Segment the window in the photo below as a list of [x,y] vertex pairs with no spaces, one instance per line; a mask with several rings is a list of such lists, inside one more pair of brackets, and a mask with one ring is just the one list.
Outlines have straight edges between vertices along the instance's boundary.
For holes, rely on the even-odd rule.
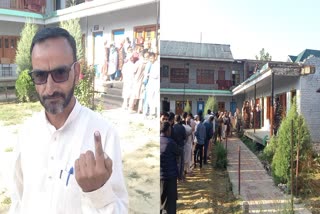
[[[0,38],[0,48],[2,48],[2,38]],[[1,50],[0,49],[0,51],[1,51]]]
[[5,38],[5,48],[9,48],[9,39],[7,38]]
[[214,70],[202,69],[197,69],[197,84],[214,84]]
[[173,83],[188,83],[189,75],[189,69],[177,68],[172,68],[170,72],[170,82]]
[[10,48],[15,48],[15,39],[11,38],[11,44]]
[[160,72],[161,78],[168,78],[169,76],[169,66],[168,65],[164,65],[160,67]]
[[218,80],[225,80],[225,72],[221,67],[218,72]]
[[239,71],[232,71],[232,85],[235,86],[240,84],[240,76]]

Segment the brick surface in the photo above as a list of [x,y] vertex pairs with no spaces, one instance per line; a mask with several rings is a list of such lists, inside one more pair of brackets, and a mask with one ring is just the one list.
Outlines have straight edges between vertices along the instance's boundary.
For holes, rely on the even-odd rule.
[[[249,213],[283,213],[290,210],[291,203],[290,200],[290,196],[284,194],[275,186],[271,176],[267,174],[258,158],[242,143],[240,139],[235,137],[228,140],[228,147],[227,145],[228,153],[227,157],[228,159],[228,166],[227,168],[232,186],[234,195],[240,197],[243,201],[247,201],[249,205]],[[240,169],[240,196],[238,190],[238,145],[241,149]],[[308,214],[312,212],[302,207],[302,205],[295,205],[295,213],[299,213]]]

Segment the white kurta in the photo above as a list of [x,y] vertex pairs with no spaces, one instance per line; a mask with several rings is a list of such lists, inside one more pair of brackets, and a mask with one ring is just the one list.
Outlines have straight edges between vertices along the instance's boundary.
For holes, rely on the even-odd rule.
[[[48,121],[43,111],[35,115],[25,123],[19,135],[19,141],[15,149],[16,155],[14,178],[14,188],[10,213],[51,213],[57,214],[68,213],[72,214],[85,213],[128,213],[128,195],[126,189],[122,172],[122,162],[119,137],[114,128],[98,114],[92,111],[76,102],[75,106],[64,125],[60,129],[56,130]],[[70,177],[67,185],[68,172],[81,153],[85,153],[88,150],[95,152],[94,135],[95,130],[101,133],[102,145],[105,152],[113,161],[113,169],[112,174],[108,181],[98,190],[88,193],[84,193],[79,186],[73,173]]]

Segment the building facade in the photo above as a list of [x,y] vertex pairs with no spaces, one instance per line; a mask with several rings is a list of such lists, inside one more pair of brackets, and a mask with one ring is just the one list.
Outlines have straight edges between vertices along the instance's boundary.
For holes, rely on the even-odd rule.
[[240,84],[251,75],[255,72],[255,70],[263,65],[263,62],[255,60],[234,60],[229,45],[185,42],[167,41],[161,41],[160,58],[161,56],[160,65],[161,87],[160,92],[161,98],[160,103],[162,111],[171,111],[177,113],[181,113],[188,101],[190,105],[192,113],[196,114],[199,110],[203,110],[208,97],[214,96],[218,104],[219,111],[230,111],[234,113],[237,107],[243,103],[241,99],[237,100],[232,93],[232,89]]
[[100,1],[96,0],[86,1],[75,1],[77,5],[71,6],[70,0],[35,0],[37,1],[29,0],[5,0],[0,2],[0,58],[4,58],[9,59],[13,71],[11,75],[15,76],[16,67],[14,63],[16,48],[20,33],[25,23],[29,20],[38,25],[39,28],[51,26],[59,26],[60,22],[75,18],[79,18],[81,27],[86,58],[89,64],[96,65],[102,63],[102,58],[104,55],[104,41],[119,43],[118,42],[127,37],[134,43],[141,39],[146,43],[150,43],[156,47],[159,40],[159,1],[151,0],[138,0],[134,1],[126,0],[112,0]]

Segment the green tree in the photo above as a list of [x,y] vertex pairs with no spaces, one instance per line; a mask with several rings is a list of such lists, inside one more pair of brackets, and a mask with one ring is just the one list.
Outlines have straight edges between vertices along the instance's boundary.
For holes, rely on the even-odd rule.
[[214,112],[217,112],[218,110],[218,106],[216,100],[214,96],[209,96],[204,108],[204,114],[207,114],[207,110],[209,109]]
[[263,47],[260,51],[259,56],[255,55],[257,56],[255,56],[256,60],[268,61],[271,61],[272,59],[272,57],[268,52],[267,53]]
[[191,111],[191,107],[189,102],[188,99],[184,108],[184,112],[190,113]]
[[94,88],[93,83],[94,85],[94,69],[92,66],[88,66],[86,61],[84,58],[82,43],[82,34],[79,19],[74,19],[66,21],[60,23],[60,27],[61,27],[67,30],[75,39],[77,47],[77,58],[80,62],[81,72],[81,76],[79,82],[79,83],[76,87],[74,93],[78,101],[83,105],[93,109],[94,108],[93,104]]
[[[291,121],[293,121],[293,139],[294,149],[293,153],[295,159],[297,151],[297,142],[300,141],[300,154],[299,159],[303,162],[308,160],[310,154],[312,149],[310,133],[308,129],[307,125],[303,116],[298,114],[297,111],[296,100],[294,99],[291,107],[286,117],[282,121],[279,129],[278,134],[274,143],[276,143],[275,151],[272,161],[273,176],[274,176],[276,183],[290,183],[290,173],[291,168],[290,164],[291,156]],[[308,169],[305,166],[304,169]]]
[[21,32],[20,36],[20,40],[18,41],[15,62],[17,65],[18,78],[15,84],[16,92],[17,97],[20,102],[27,102],[31,101],[34,96],[35,98],[35,88],[31,78],[29,77],[28,73],[32,68],[31,60],[30,51],[32,40],[38,29],[37,25],[33,24],[29,21],[25,25]]
[[29,70],[30,71],[32,69],[30,51],[32,40],[38,29],[37,25],[34,24],[29,21],[24,25],[24,27],[21,32],[20,36],[20,40],[18,41],[16,55],[15,62],[17,65],[17,69],[18,73],[25,70]]

